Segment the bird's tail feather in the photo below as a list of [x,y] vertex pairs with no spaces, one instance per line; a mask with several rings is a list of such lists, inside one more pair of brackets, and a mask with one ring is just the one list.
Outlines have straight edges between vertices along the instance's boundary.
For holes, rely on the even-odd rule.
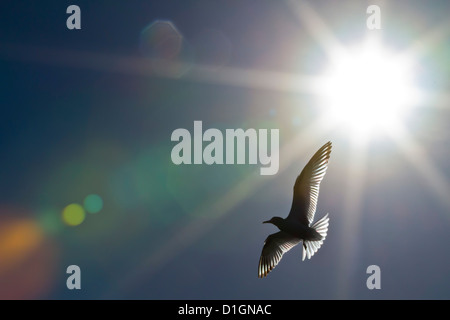
[[308,241],[310,240],[303,241],[303,253],[302,260],[304,261],[306,256],[309,259],[316,253],[321,246],[326,238],[329,224],[328,212],[323,218],[314,223],[311,227],[312,228],[316,230],[322,237],[322,239],[321,240],[313,241]]

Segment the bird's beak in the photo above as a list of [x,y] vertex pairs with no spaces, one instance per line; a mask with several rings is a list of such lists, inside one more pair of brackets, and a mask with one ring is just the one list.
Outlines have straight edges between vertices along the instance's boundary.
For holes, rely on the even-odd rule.
[[265,223],[269,223],[271,221],[263,221],[262,223],[264,224]]

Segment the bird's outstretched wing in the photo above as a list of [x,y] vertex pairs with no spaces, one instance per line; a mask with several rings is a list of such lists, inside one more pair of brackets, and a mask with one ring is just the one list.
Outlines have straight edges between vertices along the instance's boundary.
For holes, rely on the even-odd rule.
[[261,278],[266,277],[271,270],[274,269],[281,259],[284,253],[288,251],[299,243],[301,240],[292,236],[285,232],[281,231],[270,235],[266,238],[259,262],[258,272],[258,276]]
[[290,220],[298,221],[303,224],[308,226],[312,223],[316,209],[319,192],[320,183],[325,175],[328,165],[328,159],[329,161],[332,146],[331,142],[328,142],[320,148],[313,156],[297,178],[294,187],[294,192],[291,210],[287,219]]

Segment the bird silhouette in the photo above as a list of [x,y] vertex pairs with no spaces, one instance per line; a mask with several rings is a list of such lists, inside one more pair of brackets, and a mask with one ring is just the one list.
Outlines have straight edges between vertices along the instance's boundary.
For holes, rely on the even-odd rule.
[[294,192],[292,204],[290,212],[287,218],[275,217],[262,223],[271,223],[278,227],[279,232],[269,235],[265,241],[259,262],[258,275],[261,278],[266,277],[270,271],[276,267],[285,253],[303,241],[303,249],[302,262],[307,256],[309,260],[323,243],[327,234],[329,222],[328,213],[322,218],[313,224],[319,192],[320,183],[325,175],[328,165],[332,146],[331,142],[328,142],[317,151],[304,168],[296,180],[294,186]]

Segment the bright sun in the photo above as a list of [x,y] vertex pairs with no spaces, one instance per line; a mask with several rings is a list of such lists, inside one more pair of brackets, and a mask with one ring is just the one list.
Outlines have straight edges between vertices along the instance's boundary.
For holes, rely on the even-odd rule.
[[413,66],[410,57],[392,53],[381,46],[377,41],[368,40],[363,45],[349,49],[335,55],[324,75],[324,79],[321,85],[327,115],[333,124],[342,125],[351,130],[356,134],[367,134],[384,130],[391,130],[399,123],[417,98],[415,89],[413,85]]

